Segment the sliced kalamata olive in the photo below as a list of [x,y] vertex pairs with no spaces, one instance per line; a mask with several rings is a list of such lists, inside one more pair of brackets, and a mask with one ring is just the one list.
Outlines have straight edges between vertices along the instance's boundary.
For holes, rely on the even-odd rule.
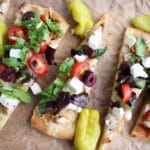
[[62,109],[67,105],[68,105],[70,100],[70,96],[69,92],[61,92],[58,98],[57,102],[57,106],[61,109]]
[[131,100],[127,101],[129,102],[125,102],[131,107],[133,106],[133,101]]
[[86,85],[89,87],[92,87],[96,82],[97,77],[92,71],[88,70],[86,71],[85,72],[83,77],[83,81],[85,84]]
[[10,67],[6,67],[6,69],[2,72],[1,76],[2,80],[6,81],[7,82],[13,82],[16,78],[17,73],[16,72],[14,68]]
[[89,46],[88,45],[84,45],[83,50],[84,53],[90,58],[95,58],[96,56],[96,52],[93,50],[95,49],[93,49]]
[[57,64],[55,61],[55,56],[54,58],[56,49],[50,48],[52,47],[47,47],[47,49],[44,53],[44,54],[49,65],[53,65],[56,66]]
[[26,12],[23,16],[22,21],[29,20],[30,20],[30,19],[35,17],[34,12],[30,11]]
[[72,95],[71,99],[71,103],[72,103],[80,107],[86,107],[89,101],[89,97],[87,93],[82,93],[78,95]]
[[121,86],[119,85],[115,87],[115,89],[117,93],[121,98],[122,96]]
[[130,87],[134,87],[135,86],[135,82],[133,77],[131,76],[128,77],[128,78],[124,83],[129,85]]
[[78,50],[74,49],[71,49],[71,55],[72,57],[76,55],[82,55],[82,52]]
[[125,82],[129,77],[129,75],[127,75],[120,73],[118,76],[118,77],[117,81],[121,83],[121,84]]
[[120,69],[122,73],[126,74],[130,74],[130,70],[131,64],[129,61],[125,61],[120,65],[119,69]]
[[50,101],[46,103],[46,112],[50,112],[54,114],[58,113],[59,112],[59,108],[57,106],[57,101]]
[[116,107],[120,108],[121,106],[121,102],[117,101],[116,102],[110,101],[110,104],[109,105],[111,108]]

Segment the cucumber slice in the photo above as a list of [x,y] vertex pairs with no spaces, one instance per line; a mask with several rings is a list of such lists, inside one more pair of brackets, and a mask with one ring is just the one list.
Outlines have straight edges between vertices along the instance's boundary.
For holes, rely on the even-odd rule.
[[143,16],[138,16],[134,18],[133,17],[132,23],[135,27],[147,32],[150,32],[150,15],[141,15]]
[[135,81],[137,87],[141,89],[144,89],[146,85],[146,80],[142,79],[138,79],[140,80]]
[[0,59],[4,54],[4,45],[7,41],[7,37],[8,29],[6,24],[1,20],[0,21],[0,30],[1,28],[0,35]]

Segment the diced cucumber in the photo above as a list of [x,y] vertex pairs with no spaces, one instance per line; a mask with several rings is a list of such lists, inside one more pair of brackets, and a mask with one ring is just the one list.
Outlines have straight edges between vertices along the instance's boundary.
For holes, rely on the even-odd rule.
[[146,85],[146,80],[144,79],[137,79],[139,80],[135,80],[137,81],[135,82],[137,87],[141,89],[144,89]]

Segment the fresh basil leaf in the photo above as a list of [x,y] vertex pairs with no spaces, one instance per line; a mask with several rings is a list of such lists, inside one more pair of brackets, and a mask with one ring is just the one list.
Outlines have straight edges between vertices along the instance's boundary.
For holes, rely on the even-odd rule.
[[25,60],[27,52],[28,52],[29,48],[25,47],[23,49],[22,47],[20,54],[20,58],[22,61]]
[[15,98],[22,102],[26,103],[30,103],[32,101],[31,98],[28,93],[18,87],[14,85],[11,85],[5,82],[0,79],[0,92],[5,94],[12,98]]
[[135,44],[136,51],[136,55],[142,57],[144,56],[146,49],[147,45],[146,47],[146,43],[143,37],[142,36],[138,36]]
[[25,46],[29,48],[35,49],[33,50],[35,51],[33,52],[38,53],[40,49],[39,46],[39,41],[43,41],[41,40],[47,41],[48,38],[50,33],[48,29],[47,25],[46,25],[41,21],[40,17],[39,12],[36,12],[35,15],[35,17],[29,20],[23,21],[17,24],[17,25],[26,27],[28,30],[28,38],[30,39],[29,42],[26,42]]
[[19,71],[19,69],[25,67],[25,64],[23,63],[19,60],[15,58],[9,57],[8,58],[4,57],[2,59],[2,63],[6,64],[7,66],[15,68],[16,71]]
[[57,31],[61,33],[60,34],[59,36],[62,37],[63,35],[63,30],[62,30],[59,22],[50,21],[48,17],[46,17],[46,23],[50,31],[55,32]]
[[16,40],[16,43],[12,45],[6,45],[4,46],[5,50],[10,50],[11,48],[18,49],[22,49],[25,45],[25,40],[24,39],[15,37],[15,38],[12,39]]
[[66,59],[60,64],[59,71],[61,73],[65,73],[69,74],[71,71],[72,67],[74,64],[75,63],[73,58],[71,57]]
[[106,52],[107,48],[107,46],[106,46],[103,48],[97,49],[95,50],[96,54],[96,58],[99,60],[102,55]]
[[138,57],[135,55],[131,53],[128,53],[127,57],[132,64],[134,64],[138,62]]
[[39,109],[39,111],[41,114],[44,113],[46,108],[45,109],[46,103],[46,102],[51,101],[56,101],[59,95],[62,90],[63,86],[64,88],[65,83],[64,79],[62,77],[58,77],[43,90],[42,91],[40,94],[41,98],[41,100],[38,107]]

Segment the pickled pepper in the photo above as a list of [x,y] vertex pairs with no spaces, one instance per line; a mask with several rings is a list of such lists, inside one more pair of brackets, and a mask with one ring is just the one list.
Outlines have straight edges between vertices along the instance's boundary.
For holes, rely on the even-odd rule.
[[84,108],[80,114],[76,129],[74,141],[74,143],[76,150],[95,150],[98,139],[100,135],[100,116],[98,111],[96,110],[89,109],[85,108],[85,110]]
[[93,26],[93,22],[91,18],[90,14],[86,6],[79,0],[75,0],[71,1],[69,5],[69,9],[73,17],[74,21],[75,21],[79,24],[75,27],[75,34],[80,36],[82,37],[87,30],[92,28]]
[[150,32],[150,15],[141,15],[143,16],[138,16],[134,18],[133,17],[132,23],[135,27],[147,32]]

